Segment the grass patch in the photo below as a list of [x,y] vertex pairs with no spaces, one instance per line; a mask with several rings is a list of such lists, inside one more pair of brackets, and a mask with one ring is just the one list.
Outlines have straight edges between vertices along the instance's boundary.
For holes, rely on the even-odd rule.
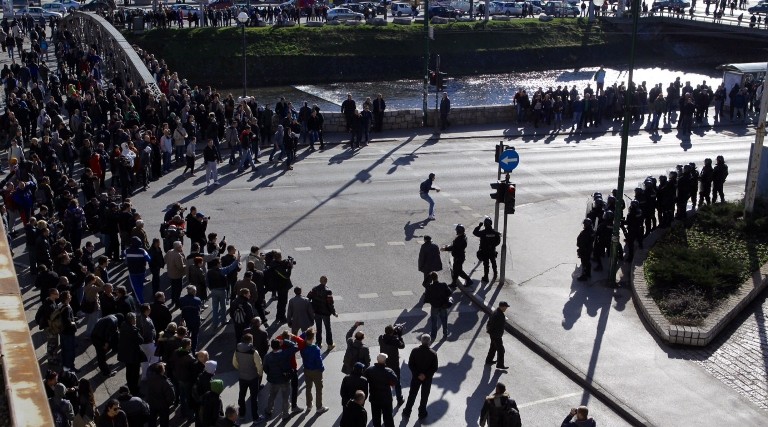
[[760,266],[768,261],[768,228],[765,214],[766,206],[757,205],[755,219],[743,219],[743,203],[728,203],[702,207],[698,212],[690,229],[679,223],[652,248],[645,263],[645,275],[651,295],[670,322],[679,325],[698,325],[727,297],[736,291]]

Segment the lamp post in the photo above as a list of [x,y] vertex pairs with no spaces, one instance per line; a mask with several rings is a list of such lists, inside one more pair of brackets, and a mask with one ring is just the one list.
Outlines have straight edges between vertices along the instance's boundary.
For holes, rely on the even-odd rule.
[[246,48],[245,29],[247,21],[250,19],[247,13],[242,11],[237,15],[237,19],[242,29],[242,46],[243,68],[243,93],[242,95],[245,99],[247,92],[247,71]]
[[610,252],[609,269],[610,273],[609,280],[615,281],[616,275],[618,268],[618,252],[620,241],[619,233],[624,209],[624,202],[623,197],[627,157],[629,132],[632,118],[631,107],[632,93],[635,89],[633,82],[633,75],[635,59],[635,48],[638,26],[638,20],[640,9],[640,0],[632,0],[632,34],[629,52],[628,83],[628,90],[625,100],[623,123],[621,137],[621,145],[619,169],[616,199],[616,206],[614,214],[613,233],[611,241]]

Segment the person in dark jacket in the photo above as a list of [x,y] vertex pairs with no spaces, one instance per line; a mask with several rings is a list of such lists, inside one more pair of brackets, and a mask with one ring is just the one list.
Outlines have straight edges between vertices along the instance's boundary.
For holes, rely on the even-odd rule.
[[377,363],[366,369],[364,374],[369,381],[370,397],[373,425],[376,427],[381,427],[382,423],[382,416],[384,426],[389,427],[394,427],[392,399],[392,387],[397,381],[397,377],[393,371],[386,366],[387,355],[381,352],[377,357]]
[[491,218],[485,218],[483,222],[478,225],[473,231],[473,235],[480,239],[479,248],[477,255],[479,260],[483,262],[484,274],[481,280],[483,282],[489,282],[489,263],[493,271],[493,278],[498,277],[498,273],[496,259],[498,255],[496,248],[501,242],[501,234],[493,229]]
[[[485,363],[489,365],[495,362],[498,370],[503,370],[509,369],[504,364],[504,357],[505,351],[503,343],[503,336],[505,329],[506,319],[504,313],[510,305],[506,301],[501,301],[498,305],[497,309],[493,312],[487,324],[486,328],[491,340],[490,347],[486,358]],[[493,357],[498,354],[498,359],[494,361]]]
[[237,426],[238,414],[238,410],[234,405],[230,405],[225,408],[224,415],[219,417],[216,422],[215,427],[233,427]]
[[120,403],[122,409],[126,414],[129,427],[144,427],[149,416],[150,412],[149,405],[140,397],[132,395],[127,386],[121,386],[118,391],[117,398]]
[[[180,409],[181,414],[187,417],[191,417],[195,414],[192,409],[191,394],[192,387],[197,377],[193,367],[196,363],[196,359],[192,353],[192,343],[190,338],[182,338],[181,344],[172,354],[169,364],[173,369],[173,377],[179,386],[177,388],[179,397]],[[179,331],[183,328],[179,326]]]
[[197,290],[194,285],[187,285],[187,294],[179,299],[179,305],[181,309],[181,315],[189,331],[192,344],[192,351],[196,351],[198,335],[202,320],[201,321],[202,301],[196,296]]
[[455,228],[456,236],[451,245],[445,246],[441,250],[451,252],[453,259],[452,277],[454,286],[459,284],[458,280],[459,276],[465,280],[464,287],[471,287],[473,284],[472,280],[463,269],[463,264],[465,260],[466,256],[467,239],[465,233],[465,227],[461,224],[457,224]]
[[322,340],[323,326],[325,326],[326,336],[326,343],[330,351],[335,347],[330,322],[330,316],[338,317],[335,308],[332,290],[327,285],[328,280],[326,276],[321,276],[319,280],[319,284],[310,291],[307,296],[311,303],[314,311],[317,342],[318,347],[322,347]]
[[80,371],[75,368],[75,349],[76,345],[75,338],[77,327],[74,316],[74,312],[70,304],[72,297],[69,291],[64,291],[60,293],[60,303],[63,309],[61,314],[64,328],[60,334],[61,345],[62,349],[62,368],[76,373]]
[[124,251],[124,255],[129,275],[129,281],[133,289],[135,296],[140,304],[144,304],[144,298],[143,291],[147,265],[152,260],[147,251],[143,249],[143,245],[140,237],[132,236],[130,246]]
[[111,377],[115,375],[107,363],[107,352],[111,349],[117,348],[119,341],[119,328],[124,319],[123,315],[118,313],[102,317],[97,321],[91,334],[91,342],[95,350],[98,364],[101,374],[107,377]]
[[259,317],[254,317],[251,322],[251,327],[246,329],[243,333],[252,335],[253,339],[253,345],[262,360],[269,350],[269,341],[270,337],[269,332],[265,329],[261,320]]
[[420,249],[418,261],[418,271],[422,272],[424,277],[423,278],[422,286],[426,288],[431,281],[429,276],[431,272],[441,271],[443,267],[440,254],[440,250],[437,244],[432,242],[432,237],[427,235],[423,237],[424,242]]
[[698,207],[700,208],[706,202],[707,205],[711,204],[711,192],[713,180],[713,173],[712,158],[707,158],[704,160],[705,164],[700,173],[699,180],[700,181],[699,188],[699,194]]
[[146,400],[149,406],[149,421],[150,425],[158,425],[161,427],[168,427],[171,408],[175,401],[176,397],[173,386],[166,375],[166,365],[160,361],[151,365],[146,378],[141,385]]
[[[486,423],[491,427],[502,427],[513,424],[508,423],[515,420],[508,420],[511,410],[518,411],[517,405],[514,399],[511,399],[509,395],[506,391],[506,385],[500,382],[496,385],[494,394],[490,395],[485,399],[481,412],[479,423],[480,427],[485,427]],[[519,411],[517,417],[519,420]]]
[[198,425],[205,427],[211,427],[215,425],[220,416],[224,416],[222,401],[220,396],[224,389],[224,383],[221,379],[210,380],[210,390],[205,393],[201,396],[200,411],[200,417],[201,423]]
[[[594,419],[588,416],[588,408],[585,406],[580,406],[577,408],[572,408],[569,413],[565,418],[560,427],[596,427],[596,423]],[[574,416],[577,419],[573,420]]]
[[362,390],[356,390],[354,399],[350,399],[344,406],[340,422],[339,427],[365,427],[368,423],[368,419],[367,412],[364,406],[365,405],[366,395]]
[[172,315],[169,308],[165,304],[165,294],[161,291],[159,291],[154,293],[154,301],[150,306],[151,311],[149,317],[151,318],[156,330],[159,331],[165,331],[172,319]]
[[359,390],[363,391],[366,397],[368,396],[369,388],[369,384],[368,380],[364,375],[365,365],[358,361],[353,367],[351,373],[343,378],[340,388],[340,392],[342,407],[346,406],[347,402],[355,398],[355,393]]
[[447,92],[444,92],[441,100],[439,109],[440,113],[440,120],[441,130],[444,130],[451,125],[448,119],[451,107],[450,98],[449,100]]
[[151,283],[153,295],[160,291],[160,281],[161,269],[165,267],[165,263],[163,249],[161,245],[161,240],[158,238],[154,238],[148,252],[148,254],[151,260],[149,263],[149,268],[152,275]]
[[431,282],[427,287],[424,298],[424,302],[430,305],[430,322],[431,326],[430,337],[433,342],[436,338],[438,329],[442,325],[443,331],[443,339],[447,339],[448,329],[448,311],[452,304],[452,292],[449,286],[445,283],[439,281],[437,273],[433,272],[430,275]]
[[395,385],[395,389],[398,405],[401,405],[404,401],[402,394],[402,388],[400,380],[401,376],[400,369],[400,359],[399,351],[405,348],[405,344],[402,338],[403,329],[403,325],[389,325],[385,327],[385,333],[379,336],[378,340],[381,352],[388,355],[386,366],[394,371],[398,379]]
[[120,338],[118,346],[117,360],[125,364],[126,376],[126,383],[133,395],[139,395],[140,368],[141,363],[146,361],[146,355],[141,349],[143,338],[137,326],[137,318],[135,313],[128,313],[120,328]]
[[291,388],[289,378],[292,371],[291,363],[291,359],[295,353],[299,350],[297,345],[289,339],[278,340],[274,338],[270,344],[272,351],[267,354],[263,361],[263,371],[269,384],[269,392],[268,401],[265,413],[267,417],[271,417],[274,409],[275,399],[280,393],[282,402],[282,416],[284,420],[290,416],[289,411],[290,403],[290,394]]
[[99,418],[96,424],[97,427],[129,427],[126,413],[120,408],[120,402],[116,399],[111,399],[106,403],[105,411]]
[[719,155],[716,159],[716,163],[713,169],[712,178],[713,182],[712,195],[712,203],[717,203],[717,198],[719,193],[721,203],[724,202],[723,186],[726,179],[728,175],[728,167],[725,163],[723,155]]
[[583,220],[583,229],[577,237],[577,255],[580,260],[582,271],[581,275],[579,276],[577,280],[582,281],[588,280],[591,276],[591,258],[593,249],[594,237],[594,227],[591,219],[587,218]]
[[410,416],[412,408],[415,402],[416,395],[421,388],[421,397],[418,411],[420,420],[428,416],[426,408],[431,388],[433,376],[437,372],[438,366],[438,357],[436,352],[430,348],[431,340],[430,335],[424,334],[420,337],[421,345],[412,350],[408,363],[408,366],[412,374],[408,399],[402,413],[404,417]]
[[249,301],[250,299],[250,289],[244,288],[239,290],[239,294],[230,305],[229,313],[233,321],[236,342],[239,343],[247,326],[249,326],[255,317],[254,310]]

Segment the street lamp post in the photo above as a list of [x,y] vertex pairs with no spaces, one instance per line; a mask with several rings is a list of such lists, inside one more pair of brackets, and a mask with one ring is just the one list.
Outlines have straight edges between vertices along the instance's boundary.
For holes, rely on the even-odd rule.
[[631,101],[634,97],[633,75],[635,59],[635,49],[638,26],[638,20],[640,9],[640,0],[632,0],[632,34],[629,52],[628,83],[628,92],[625,97],[625,101],[623,123],[621,137],[621,145],[619,169],[616,199],[616,206],[614,214],[613,233],[611,241],[610,250],[609,270],[610,272],[609,280],[615,283],[616,274],[618,269],[618,251],[620,243],[620,238],[619,234],[624,209],[624,202],[623,197],[626,168],[629,134],[632,117],[631,108]]
[[242,46],[243,68],[243,93],[242,95],[244,99],[247,94],[247,71],[246,48],[245,28],[249,17],[247,13],[242,10],[237,16],[237,20],[242,28]]

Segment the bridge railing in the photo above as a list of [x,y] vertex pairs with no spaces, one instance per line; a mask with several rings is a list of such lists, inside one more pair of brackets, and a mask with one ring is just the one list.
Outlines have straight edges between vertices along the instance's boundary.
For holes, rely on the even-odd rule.
[[35,426],[53,426],[54,423],[44,388],[41,372],[36,356],[25,311],[23,298],[6,235],[2,225],[0,225],[0,348],[2,372],[11,420],[10,425],[18,427]]
[[101,16],[92,12],[72,12],[63,17],[62,30],[66,29],[72,33],[75,40],[80,43],[82,48],[87,50],[90,45],[97,45],[97,50],[102,56],[102,71],[104,76],[112,78],[116,77],[122,82],[124,87],[132,86],[136,88],[147,87],[150,92],[151,98],[155,100],[159,99],[161,92],[154,78],[138,54],[133,47],[114,26]]

